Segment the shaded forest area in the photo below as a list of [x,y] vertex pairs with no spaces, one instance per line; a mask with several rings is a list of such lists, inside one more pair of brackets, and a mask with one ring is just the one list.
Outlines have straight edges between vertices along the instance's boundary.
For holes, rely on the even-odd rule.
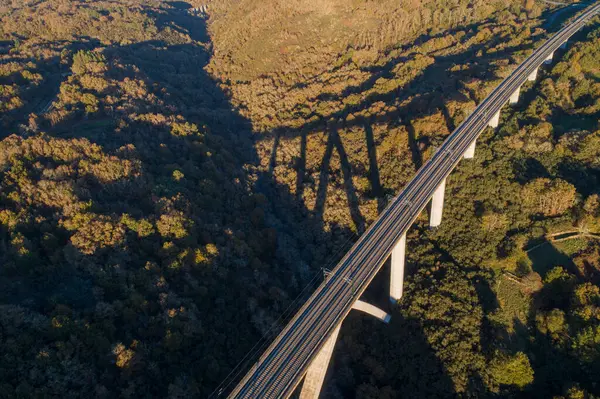
[[[24,2],[0,0],[0,377],[0,397],[207,397],[262,336],[269,340],[286,319],[279,316],[320,281],[321,267],[331,267],[444,139],[503,77],[547,37],[553,11],[532,2],[426,1],[396,2],[343,1],[210,1],[208,16],[191,12],[203,2],[32,0]],[[355,313],[343,325],[324,395],[331,398],[462,397],[537,397],[590,398],[600,395],[600,293],[598,275],[600,264],[600,25],[596,19],[536,82],[524,85],[519,105],[504,110],[499,130],[487,129],[479,140],[475,159],[462,162],[448,180],[444,223],[436,230],[427,229],[426,212],[410,232],[405,295],[388,327]],[[366,296],[375,303],[384,305],[388,270],[385,266]]]

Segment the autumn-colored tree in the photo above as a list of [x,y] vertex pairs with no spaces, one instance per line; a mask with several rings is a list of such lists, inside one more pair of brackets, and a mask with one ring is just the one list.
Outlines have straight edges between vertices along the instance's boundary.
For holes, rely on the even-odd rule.
[[552,180],[545,178],[538,178],[526,184],[522,191],[521,198],[522,198],[524,207],[530,211],[548,216],[557,216],[562,214],[574,205],[576,194],[576,190],[574,186],[563,180],[557,179]]

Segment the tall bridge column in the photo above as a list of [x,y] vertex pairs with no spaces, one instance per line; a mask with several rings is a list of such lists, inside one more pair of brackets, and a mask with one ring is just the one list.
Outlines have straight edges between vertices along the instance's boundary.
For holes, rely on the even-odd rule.
[[511,95],[509,100],[509,104],[514,104],[518,103],[520,92],[520,88],[519,86]]
[[405,262],[406,232],[400,239],[393,249],[391,255],[391,264],[390,287],[390,300],[392,303],[396,303],[401,299],[403,292],[403,286]]
[[302,399],[318,399],[325,377],[330,359],[341,327],[341,323],[332,333],[323,346],[310,365],[307,371],[299,398]]
[[550,53],[544,61],[544,64],[551,64],[552,62],[553,57],[553,53],[554,52]]
[[430,227],[438,227],[441,223],[443,210],[446,179],[444,179],[436,190],[433,195],[431,204],[430,223]]
[[537,78],[538,68],[537,68],[528,76],[527,80],[530,81],[535,81]]
[[560,47],[562,50],[566,50],[568,47],[568,41],[564,41],[560,46]]
[[[314,358],[307,371],[300,394],[299,399],[318,399],[320,394],[321,389],[324,382],[327,370],[340,330],[342,322],[333,331],[319,352]],[[369,314],[387,324],[389,323],[391,316],[377,307],[363,301],[358,300],[353,304],[352,308]]]
[[469,146],[463,155],[464,158],[467,159],[471,159],[474,157],[476,145],[476,140],[474,140]]
[[500,110],[498,110],[496,114],[492,117],[488,123],[489,126],[493,128],[497,128],[499,124],[500,114]]

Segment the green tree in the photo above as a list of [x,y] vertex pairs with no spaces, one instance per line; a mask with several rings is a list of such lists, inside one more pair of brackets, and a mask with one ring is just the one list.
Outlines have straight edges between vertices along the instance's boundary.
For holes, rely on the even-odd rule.
[[490,368],[491,376],[498,384],[502,385],[513,386],[521,389],[532,383],[534,379],[534,372],[530,364],[529,359],[526,354],[522,352],[519,352],[513,356],[500,355],[493,361]]

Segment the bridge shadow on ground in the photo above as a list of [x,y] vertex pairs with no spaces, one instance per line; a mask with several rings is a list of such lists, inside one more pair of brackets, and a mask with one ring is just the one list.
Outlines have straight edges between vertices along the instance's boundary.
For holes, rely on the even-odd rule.
[[411,397],[416,398],[455,397],[455,388],[443,365],[430,345],[419,321],[402,317],[396,312],[387,326],[363,314],[357,312],[350,314],[344,323],[334,357],[330,366],[331,381],[324,386],[324,398],[392,398]]
[[[369,200],[376,199],[378,211],[384,208],[386,196],[394,194],[405,185],[431,152],[464,118],[462,114],[448,108],[447,102],[454,102],[472,107],[484,97],[470,87],[474,78],[486,80],[499,80],[502,63],[514,54],[532,48],[530,43],[496,49],[505,38],[500,37],[495,40],[473,45],[465,49],[442,55],[444,49],[433,51],[433,63],[393,90],[377,92],[376,82],[382,78],[389,78],[395,68],[407,62],[415,62],[422,54],[408,52],[373,70],[373,76],[358,86],[346,89],[342,94],[329,93],[318,98],[322,103],[342,103],[347,95],[375,90],[356,104],[345,105],[338,110],[325,114],[312,114],[307,117],[317,116],[316,121],[304,123],[297,127],[281,127],[270,132],[262,133],[257,138],[258,157],[270,159],[268,171],[283,190],[293,192],[319,221],[332,216],[323,214],[328,206],[337,213],[345,212],[342,208],[347,207],[354,231],[360,233],[377,214],[370,211],[366,215],[364,209],[369,207]],[[467,42],[477,34],[477,27],[469,26],[444,33],[449,36],[461,32],[461,43]],[[446,127],[445,131],[429,132],[426,121],[439,115]],[[309,151],[320,141],[325,150],[319,158],[317,151]],[[345,201],[340,205],[339,196],[329,195],[341,189],[345,192]],[[408,139],[407,146],[396,138],[402,136],[406,132]],[[460,68],[455,68],[469,59],[477,59],[477,62],[468,62]],[[381,170],[383,163],[393,166]],[[296,176],[292,184],[289,173]],[[414,43],[423,42],[423,37]],[[411,161],[403,160],[407,155]]]

